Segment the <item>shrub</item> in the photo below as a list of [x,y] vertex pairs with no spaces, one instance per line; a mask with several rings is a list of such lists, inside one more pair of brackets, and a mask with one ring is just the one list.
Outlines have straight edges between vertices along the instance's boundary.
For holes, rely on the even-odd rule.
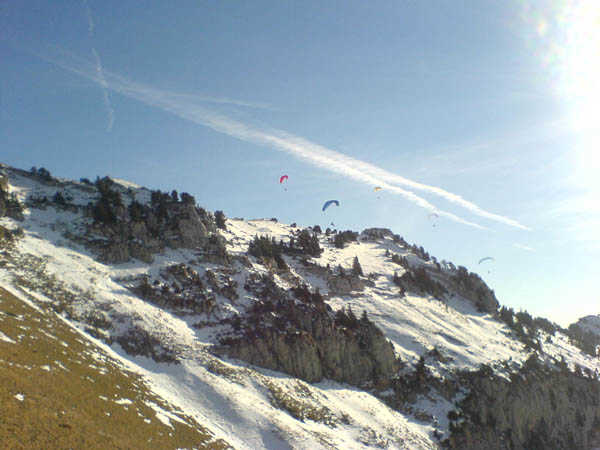
[[363,271],[357,256],[356,255],[353,261],[352,274],[355,276],[363,276]]
[[248,253],[253,256],[258,257],[274,257],[277,255],[281,255],[281,249],[273,237],[271,240],[268,236],[255,236],[253,240],[249,243]]
[[52,198],[53,202],[59,205],[64,206],[66,203],[66,201],[63,195],[60,191],[57,191]]
[[31,173],[36,176],[45,181],[51,181],[52,177],[49,171],[43,167],[38,169],[37,170],[35,166],[31,168]]
[[185,192],[184,192],[182,193],[181,194],[181,202],[185,204],[194,205],[196,204],[195,198],[191,195]]
[[142,204],[135,200],[133,200],[130,204],[128,208],[129,215],[131,220],[136,222],[143,221],[145,214],[145,208]]
[[357,241],[358,233],[350,230],[339,232],[339,233],[335,234],[334,241],[334,246],[337,248],[344,248],[345,244],[350,242]]
[[292,292],[296,298],[304,303],[313,304],[321,304],[325,302],[317,287],[314,293],[311,292],[309,288],[306,284],[303,283],[291,289]]
[[307,229],[304,229],[298,234],[296,242],[302,254],[317,257],[321,254],[323,250],[321,249],[318,238],[316,233],[311,234]]
[[224,213],[220,210],[216,211],[215,212],[215,219],[217,228],[224,230],[226,230],[226,218]]
[[397,254],[393,254],[392,257],[392,262],[393,262],[409,270],[410,266],[406,257],[403,257]]
[[351,329],[357,329],[360,324],[358,320],[350,307],[348,307],[347,310],[343,308],[337,311],[335,315],[335,324],[339,326],[345,327]]

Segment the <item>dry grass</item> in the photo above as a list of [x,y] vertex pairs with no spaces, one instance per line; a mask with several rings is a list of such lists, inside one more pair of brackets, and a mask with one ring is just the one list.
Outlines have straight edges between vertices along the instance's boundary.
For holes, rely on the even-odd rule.
[[[0,288],[0,331],[15,343],[8,342],[0,336],[0,440],[2,448],[21,449],[85,448],[143,449],[148,448],[229,448],[225,442],[215,440],[210,432],[192,419],[177,411],[150,392],[139,376],[124,370],[104,352],[89,342],[50,311],[38,311]],[[160,421],[150,403],[157,405],[179,418],[168,425]],[[124,399],[121,404],[115,401]]]

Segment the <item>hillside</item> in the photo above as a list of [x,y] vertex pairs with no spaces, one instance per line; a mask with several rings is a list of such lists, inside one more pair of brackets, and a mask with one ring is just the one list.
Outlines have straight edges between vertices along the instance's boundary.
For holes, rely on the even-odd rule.
[[109,351],[66,323],[49,308],[31,304],[0,288],[0,367],[2,414],[3,419],[0,423],[0,440],[5,448],[157,448],[193,447],[200,448],[229,448],[225,442],[213,439],[211,434],[192,418],[184,415],[149,390],[142,378],[133,372]]
[[[370,229],[359,232],[297,227],[272,220],[227,219],[221,212],[205,212],[189,194],[155,192],[120,180],[74,181],[56,179],[44,170],[25,171],[4,166],[4,185],[0,185],[0,285],[12,292],[11,307],[30,304],[44,310],[43,323],[59,320],[79,330],[82,342],[99,347],[143,379],[155,397],[185,416],[184,423],[199,435],[164,447],[231,444],[234,448],[439,448],[496,448],[542,448],[552,445],[586,448],[600,444],[599,336],[590,338],[588,330],[564,329],[543,319],[501,307],[493,292],[478,275],[432,256],[388,229]],[[0,346],[16,345],[15,333],[3,319]],[[51,343],[42,355],[58,351]],[[482,400],[482,395],[490,395],[496,403]],[[8,353],[1,359],[16,363]],[[172,428],[174,436],[188,433]],[[112,393],[93,392],[111,399]],[[82,386],[79,396],[89,395]],[[536,391],[535,402],[527,396]]]

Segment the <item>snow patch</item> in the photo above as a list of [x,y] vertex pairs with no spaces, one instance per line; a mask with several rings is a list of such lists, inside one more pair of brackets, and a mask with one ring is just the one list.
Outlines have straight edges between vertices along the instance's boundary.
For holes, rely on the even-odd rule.
[[0,341],[6,342],[14,344],[16,344],[16,341],[15,341],[6,335],[2,332],[0,330]]

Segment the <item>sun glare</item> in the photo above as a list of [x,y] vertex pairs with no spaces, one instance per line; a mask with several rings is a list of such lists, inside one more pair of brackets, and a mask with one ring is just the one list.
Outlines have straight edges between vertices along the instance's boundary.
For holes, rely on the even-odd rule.
[[600,193],[600,132],[599,128],[600,104],[600,2],[596,0],[565,1],[563,14],[559,21],[559,26],[564,27],[564,47],[559,49],[560,71],[560,88],[567,97],[571,126],[578,136],[577,146],[574,150],[575,176],[577,184]]

